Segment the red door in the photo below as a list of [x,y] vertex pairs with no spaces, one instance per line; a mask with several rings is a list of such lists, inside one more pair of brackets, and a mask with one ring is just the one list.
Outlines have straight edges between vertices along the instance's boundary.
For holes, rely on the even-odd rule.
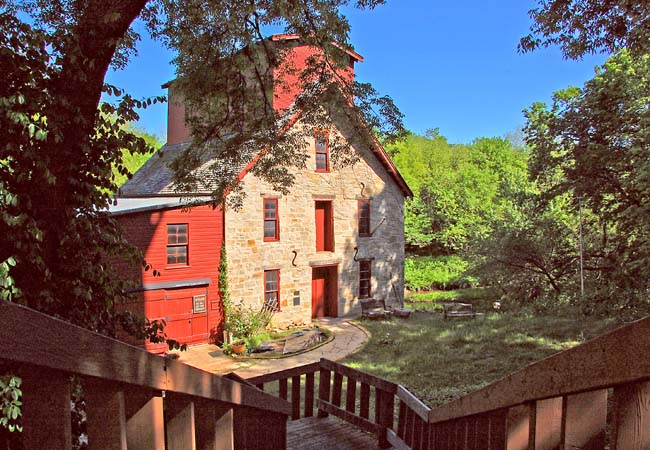
[[336,317],[338,308],[338,298],[337,269],[336,265],[328,267],[321,267],[313,268],[312,277],[312,318],[330,316]]
[[190,344],[207,340],[208,338],[208,321],[207,312],[194,313],[193,308],[193,297],[190,293],[181,291],[155,291],[156,294],[149,297],[145,302],[145,316],[150,319],[165,320],[166,325],[164,330],[168,338],[177,340],[182,343]]
[[315,201],[316,245],[316,251],[334,251],[333,226],[332,201]]
[[325,307],[326,301],[326,280],[323,268],[313,268],[312,285],[312,318],[323,317],[326,315]]

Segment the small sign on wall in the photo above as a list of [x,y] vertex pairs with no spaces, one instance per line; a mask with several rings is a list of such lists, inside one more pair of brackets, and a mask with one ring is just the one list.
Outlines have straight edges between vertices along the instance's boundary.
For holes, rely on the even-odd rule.
[[197,296],[193,296],[193,313],[201,313],[206,312],[206,295],[195,295]]

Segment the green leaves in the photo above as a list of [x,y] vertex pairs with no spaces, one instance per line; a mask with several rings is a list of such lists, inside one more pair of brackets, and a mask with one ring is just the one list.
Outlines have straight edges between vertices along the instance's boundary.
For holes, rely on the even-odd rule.
[[22,432],[22,427],[20,418],[22,402],[20,400],[22,393],[20,386],[22,382],[21,378],[11,375],[2,375],[0,378],[0,410],[2,414],[0,416],[0,426],[4,427],[10,432]]
[[442,253],[457,252],[466,249],[473,240],[483,238],[489,234],[493,223],[501,218],[512,206],[513,198],[523,192],[530,189],[527,179],[526,154],[515,148],[507,141],[499,138],[481,138],[469,145],[451,145],[434,130],[427,137],[411,134],[407,138],[387,147],[400,171],[415,193],[415,198],[406,202],[405,213],[405,231],[407,244],[415,248],[425,248]]
[[558,45],[567,58],[578,59],[586,54],[599,52],[612,53],[626,47],[630,49],[636,54],[642,54],[650,51],[650,25],[647,19],[650,13],[650,5],[645,1],[613,0],[538,0],[538,6],[529,12],[533,22],[530,34],[520,40],[519,51],[528,52],[543,47]]

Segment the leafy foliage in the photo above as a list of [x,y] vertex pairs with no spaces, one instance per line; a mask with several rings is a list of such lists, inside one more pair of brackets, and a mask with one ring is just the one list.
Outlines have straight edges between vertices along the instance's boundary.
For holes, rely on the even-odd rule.
[[588,53],[603,52],[614,52],[628,46],[636,54],[647,53],[650,49],[650,19],[650,4],[646,1],[612,0],[538,0],[538,7],[531,10],[530,15],[533,20],[530,34],[523,38],[518,46],[521,51],[529,51],[558,44],[566,57],[576,59]]
[[453,256],[425,257],[419,257],[417,256],[407,257],[405,261],[405,284],[407,289],[416,291],[434,289],[451,289],[468,286],[475,283],[475,280],[467,276],[468,262],[459,256],[452,255]]
[[[70,123],[59,122],[65,115],[65,110],[59,113],[54,96],[55,82],[61,75],[60,56],[51,35],[25,24],[8,14],[0,14],[1,43],[4,51],[0,55],[0,65],[7,68],[5,75],[6,83],[0,87],[0,125],[4,129],[5,144],[0,151],[0,258],[3,262],[1,296],[98,332],[115,337],[121,329],[140,339],[146,338],[156,342],[166,341],[162,323],[151,322],[115,307],[128,299],[126,282],[121,281],[111,262],[122,258],[139,265],[143,257],[123,239],[117,224],[105,210],[115,189],[113,171],[123,175],[129,174],[122,160],[123,150],[133,154],[146,154],[151,151],[144,139],[129,132],[126,125],[138,119],[135,108],[144,107],[149,103],[136,100],[111,86],[106,86],[106,92],[115,97],[115,104],[94,105],[92,115],[93,127],[82,146],[68,145],[65,130],[77,121],[69,116]],[[168,341],[174,347],[179,343]]]
[[160,148],[163,144],[158,136],[147,132],[144,130],[130,123],[125,126],[126,129],[134,135],[145,140],[147,146],[153,151],[145,153],[132,153],[128,150],[124,150],[122,156],[122,164],[128,173],[122,172],[121,174],[114,166],[113,171],[114,183],[119,189],[129,178],[130,174],[134,173],[149,159],[154,155],[154,151]]
[[650,133],[650,114],[648,110],[650,86],[650,58],[646,56],[633,56],[626,50],[609,59],[582,89],[573,88],[556,93],[550,108],[540,104],[533,105],[527,112],[527,141],[531,149],[531,174],[542,190],[542,202],[552,202],[559,198],[566,197],[575,211],[580,203],[585,211],[585,268],[589,274],[591,294],[604,301],[615,291],[626,291],[625,299],[615,303],[639,302],[649,287],[650,271],[650,229],[647,218],[650,207]]
[[528,189],[525,153],[502,138],[481,138],[468,145],[451,145],[435,130],[431,130],[426,137],[412,134],[388,147],[396,164],[414,192],[416,196],[405,204],[405,231],[407,243],[412,250],[436,254],[458,252],[466,249],[471,241],[489,235],[494,222],[511,210],[514,197]]
[[0,411],[3,413],[0,416],[0,426],[7,429],[10,433],[16,431],[22,431],[21,419],[21,408],[22,403],[19,399],[23,396],[20,387],[22,382],[21,378],[14,376],[0,376]]

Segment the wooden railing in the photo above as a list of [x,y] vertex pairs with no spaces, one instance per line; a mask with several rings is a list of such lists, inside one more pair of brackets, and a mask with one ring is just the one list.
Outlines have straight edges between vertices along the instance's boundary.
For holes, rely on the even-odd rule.
[[81,383],[85,405],[88,444],[92,449],[216,450],[221,449],[286,449],[286,418],[334,415],[377,436],[380,448],[443,450],[605,449],[616,450],[650,449],[650,318],[643,319],[524,368],[480,390],[441,407],[430,409],[402,386],[327,360],[245,380],[216,376],[99,335],[3,300],[0,304],[0,374],[11,373],[22,377],[23,448],[28,449],[69,449],[71,445],[71,380]]
[[71,381],[81,384],[85,406],[88,445],[90,449],[113,450],[159,450],[286,449],[286,420],[292,409],[289,403],[244,384],[199,370],[176,361],[164,358],[11,303],[0,301],[0,375],[10,373],[22,378],[22,447],[27,450],[69,450],[71,446]]
[[270,391],[268,384],[278,381],[277,395],[288,400],[289,382],[291,387],[292,419],[313,415],[316,377],[318,372],[318,397],[315,403],[319,416],[335,415],[365,430],[376,434],[380,448],[391,446],[398,450],[552,450],[556,449],[611,450],[650,449],[650,318],[645,318],[531,365],[471,394],[438,408],[430,409],[404,387],[327,360],[249,379],[256,386]]
[[[399,385],[386,380],[322,358],[319,362],[313,363],[247,379],[252,384],[263,390],[271,390],[282,399],[290,400],[292,407],[291,420],[314,416],[314,407],[319,417],[325,417],[330,413],[366,431],[377,435],[380,447],[384,448],[389,447],[386,430],[392,427],[394,412],[394,399]],[[316,392],[316,380],[319,384]],[[277,386],[268,386],[276,382]]]

